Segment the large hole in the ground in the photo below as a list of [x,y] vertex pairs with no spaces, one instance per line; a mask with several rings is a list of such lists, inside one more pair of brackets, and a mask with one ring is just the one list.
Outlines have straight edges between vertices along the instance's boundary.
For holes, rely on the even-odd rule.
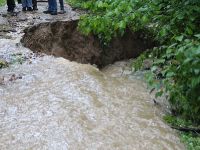
[[35,52],[43,52],[47,54],[52,55],[59,57],[63,57],[72,61],[76,61],[80,63],[85,63],[96,64],[99,68],[112,63],[119,60],[127,59],[137,57],[141,53],[147,49],[152,47],[154,45],[152,41],[148,39],[144,39],[143,33],[133,33],[129,31],[126,32],[122,38],[116,38],[111,41],[110,45],[106,47],[101,45],[99,41],[96,37],[92,35],[86,37],[77,30],[78,21],[59,21],[57,22],[52,22],[42,23],[32,27],[26,29],[23,37],[21,41],[24,45],[24,46],[29,48]]

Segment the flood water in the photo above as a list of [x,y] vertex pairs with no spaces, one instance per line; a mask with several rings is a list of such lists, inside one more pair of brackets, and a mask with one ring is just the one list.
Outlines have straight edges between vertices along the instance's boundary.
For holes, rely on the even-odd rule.
[[[28,149],[71,150],[97,150],[157,150],[183,150],[184,146],[180,141],[176,132],[162,121],[163,114],[159,108],[155,107],[152,101],[152,97],[149,93],[143,81],[131,76],[129,71],[123,68],[127,62],[119,62],[112,65],[108,66],[100,71],[92,65],[82,64],[71,62],[63,58],[56,58],[52,56],[40,55],[33,54],[32,52],[19,44],[20,38],[11,34],[12,39],[0,39],[0,58],[12,63],[8,68],[0,69],[0,150]],[[22,64],[20,64],[18,59],[22,59]]]

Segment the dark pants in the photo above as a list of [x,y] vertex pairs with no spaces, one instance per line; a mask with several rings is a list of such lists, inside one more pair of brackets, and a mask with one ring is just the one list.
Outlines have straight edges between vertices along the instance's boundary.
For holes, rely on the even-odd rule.
[[59,0],[60,6],[60,10],[64,10],[64,4],[63,0]]
[[14,9],[16,5],[15,6],[15,1],[13,0],[7,0],[7,5],[8,7],[7,11],[11,12],[15,10]]
[[32,0],[33,8],[37,8],[37,0]]

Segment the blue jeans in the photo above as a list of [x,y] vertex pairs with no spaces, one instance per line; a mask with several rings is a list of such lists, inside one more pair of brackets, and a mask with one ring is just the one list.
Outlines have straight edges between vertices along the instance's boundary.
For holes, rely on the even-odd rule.
[[32,0],[22,0],[22,7],[32,7]]
[[56,0],[48,0],[48,11],[55,12],[57,12],[57,4]]

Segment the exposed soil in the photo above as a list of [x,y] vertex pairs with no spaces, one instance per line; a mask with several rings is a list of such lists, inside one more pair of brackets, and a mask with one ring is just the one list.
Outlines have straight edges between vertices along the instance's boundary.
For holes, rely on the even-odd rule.
[[86,63],[95,64],[99,67],[105,66],[119,60],[133,58],[138,56],[142,52],[147,49],[152,47],[153,45],[151,40],[144,40],[142,33],[133,33],[129,31],[126,32],[123,37],[114,39],[108,47],[102,47],[102,46],[97,38],[93,35],[85,36],[78,31],[77,28],[78,20],[72,21],[66,21],[48,22],[39,24],[32,27],[27,28],[23,37],[21,41],[24,45],[26,47],[30,48],[32,51],[43,52],[47,54],[52,55],[59,57],[63,57],[72,61],[76,61],[80,63]]

